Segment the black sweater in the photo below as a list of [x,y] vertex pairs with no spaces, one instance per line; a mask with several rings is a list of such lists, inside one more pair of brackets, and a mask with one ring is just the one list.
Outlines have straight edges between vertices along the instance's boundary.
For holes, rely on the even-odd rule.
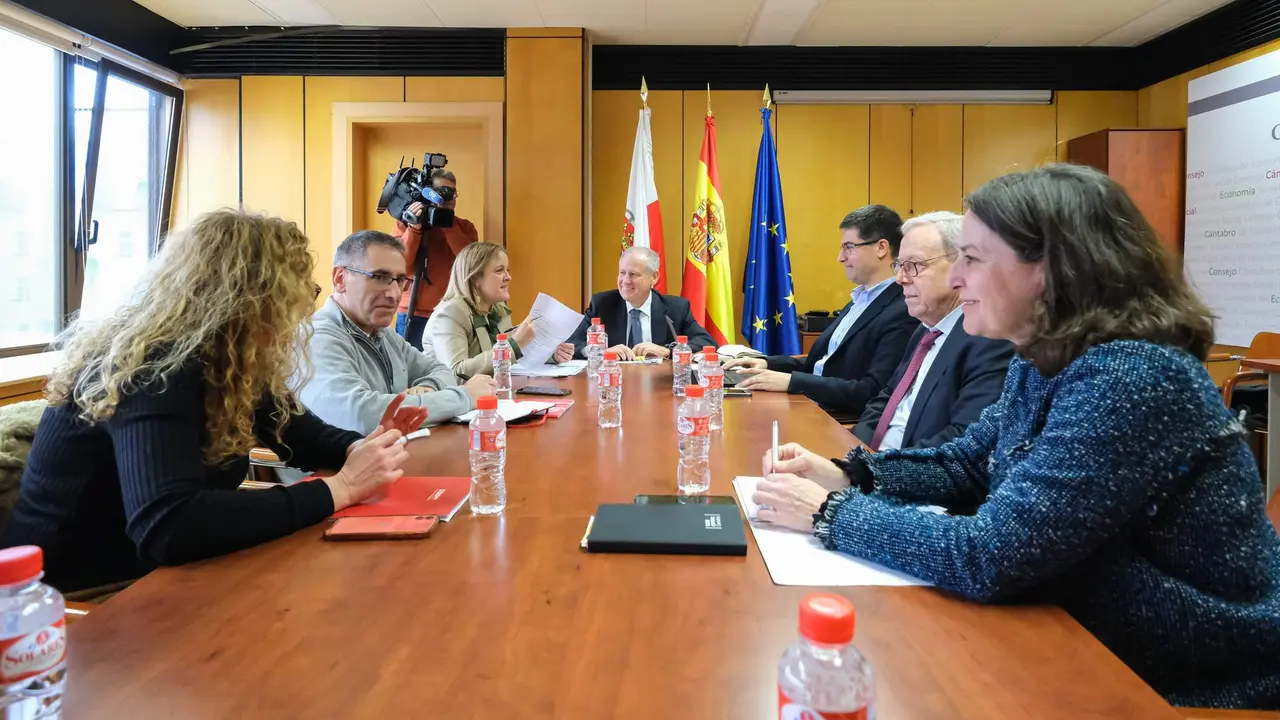
[[[153,383],[123,397],[111,419],[91,425],[78,418],[75,404],[47,408],[39,424],[10,525],[4,530],[0,546],[35,544],[44,550],[46,582],[66,592],[139,577],[159,565],[172,565],[217,556],[275,539],[322,520],[334,512],[331,493],[323,482],[309,482],[261,491],[236,491],[248,470],[248,457],[236,457],[220,466],[205,466],[201,455],[206,436],[205,389],[202,366],[192,361],[162,384]],[[283,444],[274,440],[273,399],[265,395],[253,418],[256,438],[294,466],[310,469],[342,467],[347,448],[362,436],[329,426],[309,412],[292,418],[282,434]]]

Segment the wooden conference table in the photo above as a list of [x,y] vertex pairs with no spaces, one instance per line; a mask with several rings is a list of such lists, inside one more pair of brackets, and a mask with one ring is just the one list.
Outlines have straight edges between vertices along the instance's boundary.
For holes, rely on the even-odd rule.
[[[509,504],[502,518],[474,518],[465,510],[425,541],[324,543],[319,526],[232,556],[154,572],[71,627],[66,718],[547,718],[777,718],[776,668],[781,652],[796,639],[797,604],[806,589],[774,586],[753,543],[746,558],[585,554],[579,547],[586,523],[600,502],[629,502],[636,493],[674,493],[677,447],[669,366],[626,366],[623,430],[601,432],[585,378],[531,381],[572,387],[575,405],[563,416],[539,427],[509,430],[507,473]],[[876,667],[881,718],[1038,718],[1179,718],[1160,697],[1059,608],[979,606],[927,588],[839,588],[857,606],[857,643]],[[712,440],[713,494],[732,494],[732,477],[757,474],[776,418],[783,438],[835,456],[851,445],[850,435],[805,398],[759,394],[725,401],[725,430]],[[448,425],[412,445],[411,474],[468,475],[464,427]]]

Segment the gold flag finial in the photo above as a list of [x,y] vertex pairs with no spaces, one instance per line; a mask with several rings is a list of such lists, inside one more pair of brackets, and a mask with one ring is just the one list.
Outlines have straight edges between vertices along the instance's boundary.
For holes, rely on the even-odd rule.
[[764,109],[768,109],[772,103],[771,93],[768,84],[766,84],[763,97]]
[[640,92],[640,94],[644,107],[647,108],[647,101],[648,89],[646,80],[644,76],[642,76],[642,82]]
[[711,102],[711,88],[710,83],[707,83],[707,115],[710,116],[712,115]]

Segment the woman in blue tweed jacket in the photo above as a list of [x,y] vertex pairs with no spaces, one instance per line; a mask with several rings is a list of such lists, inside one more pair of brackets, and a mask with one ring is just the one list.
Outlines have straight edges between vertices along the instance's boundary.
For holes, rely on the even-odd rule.
[[[995,179],[972,194],[964,221],[960,257],[949,278],[963,300],[966,332],[1013,341],[1018,348],[1001,397],[960,439],[938,448],[870,453],[860,447],[834,463],[792,444],[781,449],[779,463],[765,457],[765,475],[756,495],[761,519],[814,533],[828,547],[897,569],[977,601],[1057,602],[1167,699],[1178,705],[1247,708],[1280,708],[1280,540],[1265,514],[1261,481],[1243,433],[1201,364],[1213,340],[1211,314],[1197,299],[1126,192],[1104,174],[1080,166],[1052,165]],[[917,505],[978,508],[974,515],[939,515],[919,511]]]

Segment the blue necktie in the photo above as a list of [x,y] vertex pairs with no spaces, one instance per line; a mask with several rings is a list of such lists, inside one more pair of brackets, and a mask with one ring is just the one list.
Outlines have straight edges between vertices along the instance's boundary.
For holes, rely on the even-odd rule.
[[641,323],[641,318],[642,314],[640,309],[631,309],[630,314],[628,344],[633,347],[638,344],[644,341]]

